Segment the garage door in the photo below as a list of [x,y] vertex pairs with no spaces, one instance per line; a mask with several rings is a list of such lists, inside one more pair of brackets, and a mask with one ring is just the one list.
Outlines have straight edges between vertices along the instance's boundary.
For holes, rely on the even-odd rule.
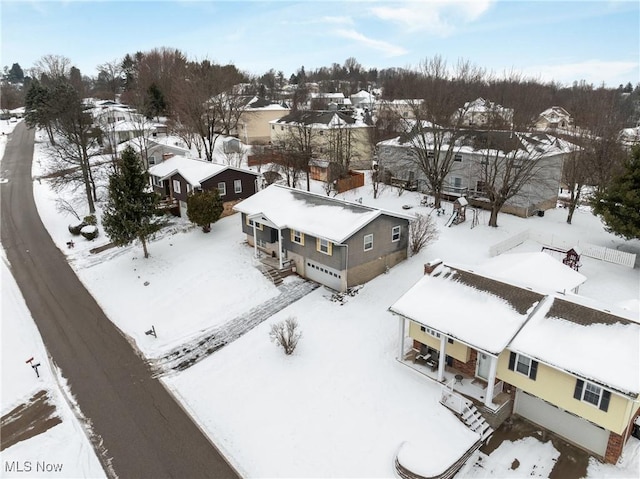
[[517,390],[514,412],[527,419],[565,438],[569,441],[588,450],[602,457],[605,455],[609,435],[609,431],[599,427],[577,416],[567,412],[520,390]]
[[308,279],[312,280],[338,291],[342,291],[342,273],[339,271],[325,266],[320,263],[307,259],[305,262],[305,274]]

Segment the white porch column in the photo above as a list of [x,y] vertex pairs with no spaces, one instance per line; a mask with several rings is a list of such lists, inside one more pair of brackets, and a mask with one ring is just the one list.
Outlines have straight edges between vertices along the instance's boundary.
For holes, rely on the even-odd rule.
[[257,238],[256,227],[255,221],[252,222],[253,226],[253,231],[254,251],[254,257],[257,258],[258,258]]
[[441,333],[440,340],[440,349],[439,353],[438,372],[438,382],[442,382],[444,378],[444,374],[446,355],[445,351],[447,339],[445,335]]
[[278,234],[279,254],[279,269],[282,270],[283,268],[283,257],[282,259],[283,254],[282,233],[281,229],[279,227],[278,229]]
[[402,361],[404,358],[404,349],[405,329],[406,325],[405,324],[405,318],[401,316],[399,316],[399,343],[398,360]]
[[488,381],[487,389],[484,401],[484,403],[488,408],[492,403],[492,399],[493,395],[496,376],[497,366],[497,358],[493,356],[490,356],[491,360]]

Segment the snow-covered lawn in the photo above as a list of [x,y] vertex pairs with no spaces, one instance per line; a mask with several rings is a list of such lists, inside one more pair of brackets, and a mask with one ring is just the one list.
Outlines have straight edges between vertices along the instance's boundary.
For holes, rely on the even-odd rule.
[[[476,438],[448,410],[438,404],[440,387],[397,362],[398,322],[387,309],[422,276],[423,264],[436,256],[448,262],[473,265],[489,258],[489,246],[533,227],[562,236],[567,241],[584,241],[613,248],[623,245],[640,251],[640,242],[626,242],[605,232],[599,220],[587,211],[577,211],[572,225],[565,225],[566,210],[548,211],[545,216],[524,219],[502,214],[499,219],[500,228],[488,228],[488,212],[479,212],[479,225],[471,229],[471,221],[445,229],[444,225],[452,206],[446,204],[447,214],[436,218],[441,233],[438,242],[370,282],[343,305],[329,300],[330,293],[322,287],[286,308],[239,339],[186,371],[163,379],[206,432],[245,476],[256,477],[392,477],[394,456],[404,440],[423,448],[440,460],[460,455]],[[103,236],[92,243],[79,239],[74,249],[66,248],[72,218],[57,212],[45,181],[33,184],[39,210],[54,241],[68,256],[77,273],[116,325],[147,355],[154,355],[207,329],[235,317],[279,293],[252,265],[251,249],[244,245],[238,214],[216,222],[210,234],[203,234],[199,229],[178,227],[149,245],[151,257],[145,261],[138,245],[91,255],[88,248],[107,242]],[[637,308],[640,270],[583,259],[586,281],[579,293]],[[393,211],[429,213],[430,209],[419,206],[420,194],[407,192],[400,196],[390,189],[374,200],[369,185],[341,196]],[[288,357],[268,339],[270,324],[295,315],[304,334],[294,355]],[[548,451],[541,453],[541,470],[551,469],[553,455]],[[512,447],[527,454],[530,443],[514,443]],[[516,249],[538,251],[540,245],[527,243]],[[494,454],[484,464],[500,473],[498,453],[495,466],[490,466]],[[153,324],[159,339],[143,334]],[[314,191],[321,191],[321,186],[314,183]]]

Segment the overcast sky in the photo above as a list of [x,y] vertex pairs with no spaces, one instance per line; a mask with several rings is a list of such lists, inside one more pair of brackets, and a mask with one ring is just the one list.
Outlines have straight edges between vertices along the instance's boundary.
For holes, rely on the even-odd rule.
[[26,70],[45,54],[65,55],[86,75],[96,75],[98,64],[121,58],[126,54],[164,46],[179,49],[191,59],[230,63],[251,74],[261,74],[271,68],[282,70],[287,78],[304,64],[306,71],[336,63],[343,64],[348,57],[355,57],[365,68],[416,67],[423,58],[440,55],[452,65],[462,58],[499,75],[514,70],[543,81],[552,80],[566,84],[579,80],[610,86],[640,82],[640,2],[633,0],[550,1],[542,0],[476,0],[465,2],[456,0],[386,1],[311,0],[303,1],[209,1],[199,0],[167,1],[62,1],[1,0],[1,67],[18,63]]

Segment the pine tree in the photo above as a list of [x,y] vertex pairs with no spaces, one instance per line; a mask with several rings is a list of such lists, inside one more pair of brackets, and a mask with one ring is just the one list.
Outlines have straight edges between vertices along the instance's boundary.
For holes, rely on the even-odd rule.
[[636,146],[625,164],[623,173],[619,176],[614,178],[602,194],[596,196],[593,203],[593,212],[602,218],[606,225],[606,230],[626,239],[640,239],[640,146]]
[[137,239],[142,243],[145,259],[149,256],[147,249],[147,239],[163,225],[155,215],[158,198],[154,192],[150,191],[147,173],[143,170],[141,162],[133,148],[128,147],[122,152],[117,171],[109,177],[109,197],[102,220],[105,231],[117,246],[125,246]]
[[208,190],[190,194],[187,199],[187,215],[189,220],[202,228],[205,233],[210,232],[210,224],[216,222],[220,217],[223,211],[223,202],[219,195],[218,190]]

